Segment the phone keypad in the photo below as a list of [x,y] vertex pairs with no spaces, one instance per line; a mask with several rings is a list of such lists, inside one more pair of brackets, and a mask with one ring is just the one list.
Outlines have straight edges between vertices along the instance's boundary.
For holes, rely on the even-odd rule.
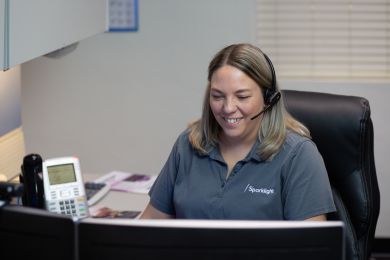
[[87,202],[85,198],[83,197],[79,197],[75,198],[56,201],[51,201],[48,205],[48,210],[54,212],[60,213],[61,214],[79,217],[87,217],[88,215],[87,206]]
[[59,202],[60,206],[61,214],[70,215],[75,216],[77,212],[76,213],[75,202],[72,198],[71,200],[67,200],[61,201]]

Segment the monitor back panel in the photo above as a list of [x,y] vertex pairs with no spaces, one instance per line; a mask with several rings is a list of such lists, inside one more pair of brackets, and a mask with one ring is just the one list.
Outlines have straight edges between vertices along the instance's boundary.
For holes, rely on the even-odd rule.
[[131,225],[115,225],[100,223],[81,223],[79,227],[80,259],[105,259],[109,258],[122,259],[156,259],[160,257],[172,259],[210,259],[214,260],[261,259],[320,259],[329,260],[344,259],[344,240],[343,227],[339,225],[324,227],[318,227],[304,228],[300,227],[292,228],[229,228],[175,227]]

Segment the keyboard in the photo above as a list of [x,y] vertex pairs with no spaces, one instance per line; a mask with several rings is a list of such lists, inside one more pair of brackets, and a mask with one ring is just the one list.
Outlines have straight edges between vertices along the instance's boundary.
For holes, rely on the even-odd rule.
[[88,206],[91,206],[95,204],[104,197],[105,197],[110,190],[110,186],[104,183],[87,182],[83,185],[85,186],[85,190],[88,203]]

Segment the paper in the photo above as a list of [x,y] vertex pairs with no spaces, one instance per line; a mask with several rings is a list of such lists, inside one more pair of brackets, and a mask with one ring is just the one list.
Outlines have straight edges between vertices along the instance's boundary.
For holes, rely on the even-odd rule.
[[156,175],[152,175],[138,174],[124,172],[118,171],[113,171],[95,180],[95,182],[101,183],[105,183],[110,186],[110,190],[147,194],[152,186],[157,177]]
[[109,219],[116,218],[126,218],[131,219],[136,218],[140,215],[141,211],[125,210],[114,210],[110,208],[106,207],[99,208],[93,207],[89,208],[89,209],[91,217],[96,218],[111,218]]
[[109,31],[112,32],[138,31],[138,0],[109,0],[109,14],[108,12]]

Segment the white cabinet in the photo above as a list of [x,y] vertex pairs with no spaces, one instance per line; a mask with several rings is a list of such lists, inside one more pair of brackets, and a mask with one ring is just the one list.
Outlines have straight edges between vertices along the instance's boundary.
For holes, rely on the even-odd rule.
[[0,0],[1,10],[4,14],[4,19],[0,23],[3,40],[0,46],[2,53],[2,60],[1,65],[4,70],[74,43],[107,30],[107,0],[27,0]]

